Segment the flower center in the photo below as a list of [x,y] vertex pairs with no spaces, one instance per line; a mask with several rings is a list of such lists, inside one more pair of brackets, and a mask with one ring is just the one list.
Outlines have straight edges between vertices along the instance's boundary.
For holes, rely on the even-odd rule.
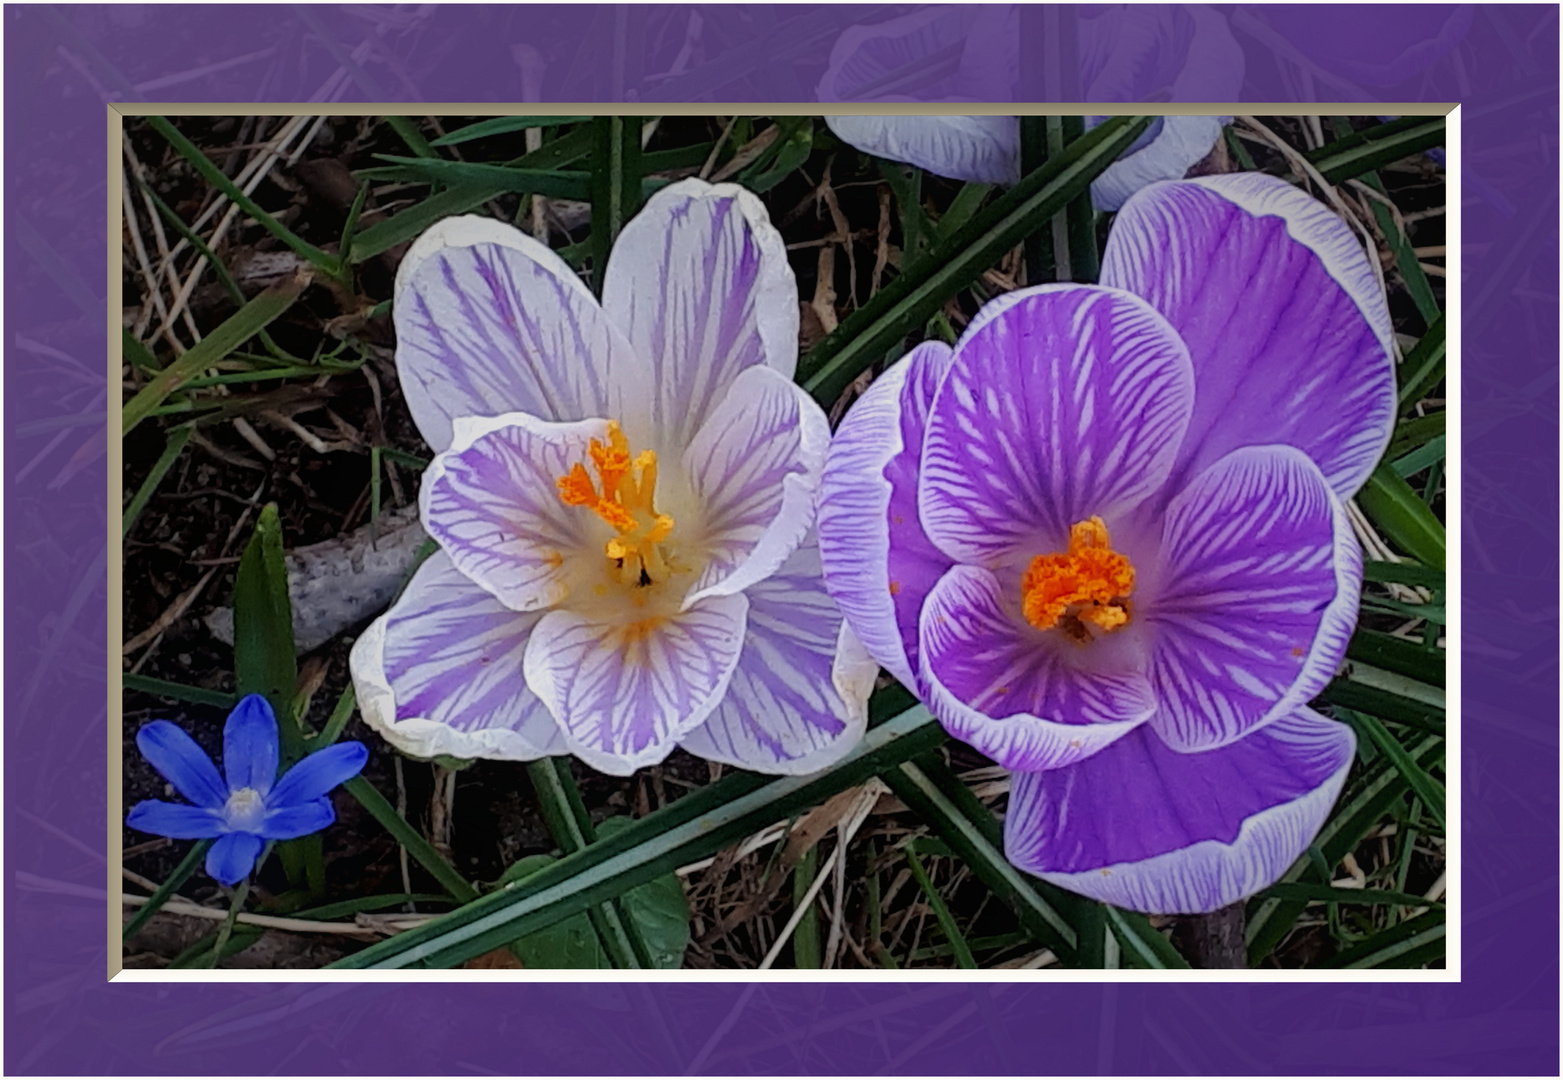
[[241,788],[231,793],[224,807],[224,817],[231,830],[238,832],[258,832],[262,826],[265,813],[265,798],[254,788]]
[[631,458],[629,442],[616,421],[608,421],[607,444],[597,439],[590,440],[589,456],[599,479],[596,485],[583,463],[576,463],[568,474],[558,479],[560,498],[566,505],[588,507],[617,533],[604,545],[607,558],[614,561],[622,582],[643,587],[665,580],[670,572],[660,545],[670,536],[674,523],[672,516],[656,512],[653,502],[657,478],[657,458],[655,452],[647,449]]
[[1129,597],[1134,585],[1134,570],[1127,557],[1111,549],[1108,530],[1100,517],[1095,516],[1072,525],[1068,551],[1035,556],[1022,579],[1023,614],[1029,623],[1041,630],[1059,629],[1074,640],[1087,643],[1095,638],[1092,630],[1111,633],[1127,625],[1131,616]]

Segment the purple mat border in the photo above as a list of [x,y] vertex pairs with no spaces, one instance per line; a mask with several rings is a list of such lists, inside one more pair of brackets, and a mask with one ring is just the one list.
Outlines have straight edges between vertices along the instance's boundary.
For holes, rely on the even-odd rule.
[[[24,1074],[349,1073],[1027,1073],[1558,1074],[1558,655],[1558,8],[1551,6],[1424,7],[1361,4],[1344,7],[1222,7],[1247,60],[1243,101],[1461,101],[1464,126],[1462,481],[1464,491],[1463,980],[1460,984],[1011,985],[715,984],[643,985],[124,985],[105,982],[106,464],[102,431],[106,269],[105,100],[310,101],[349,56],[340,101],[520,101],[528,45],[546,62],[538,98],[547,101],[807,101],[842,29],[921,10],[910,6],[472,6],[420,11],[407,6],[5,7],[5,833],[5,1071]],[[1022,16],[1016,99],[1044,101],[1041,33],[1098,11],[1063,6]],[[237,57],[241,63],[179,83],[168,78]],[[35,424],[53,417],[82,418],[74,427]]]

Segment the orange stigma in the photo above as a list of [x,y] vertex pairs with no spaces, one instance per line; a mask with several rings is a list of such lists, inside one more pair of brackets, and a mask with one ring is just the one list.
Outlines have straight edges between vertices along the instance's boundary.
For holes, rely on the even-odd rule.
[[617,533],[605,545],[605,555],[619,565],[622,580],[631,585],[648,586],[668,577],[668,566],[659,546],[671,533],[675,521],[669,515],[657,513],[653,505],[657,476],[656,452],[647,449],[631,458],[629,443],[616,421],[608,421],[607,443],[592,438],[588,452],[601,486],[596,485],[583,463],[576,463],[568,474],[557,479],[560,497],[564,505],[588,507]]
[[1035,556],[1022,579],[1023,614],[1030,624],[1042,630],[1058,628],[1077,641],[1088,642],[1094,638],[1089,626],[1101,632],[1113,632],[1128,624],[1130,617],[1129,596],[1134,586],[1134,570],[1127,557],[1111,549],[1108,531],[1101,518],[1094,516],[1071,526],[1068,552]]

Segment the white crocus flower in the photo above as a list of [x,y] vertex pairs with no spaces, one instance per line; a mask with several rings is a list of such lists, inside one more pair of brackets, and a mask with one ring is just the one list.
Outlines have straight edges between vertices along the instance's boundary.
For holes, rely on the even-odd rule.
[[659,191],[625,227],[607,265],[601,305],[555,252],[505,224],[479,217],[447,218],[418,239],[400,267],[395,292],[398,371],[412,417],[437,454],[423,480],[420,505],[424,525],[441,547],[353,649],[352,669],[364,715],[389,741],[410,754],[529,760],[570,751],[603,772],[621,775],[664,759],[677,744],[706,758],[769,773],[809,773],[845,755],[865,729],[867,697],[876,671],[824,591],[812,522],[829,429],[823,411],[794,383],[799,297],[782,241],[757,198],[737,186],[686,180]]

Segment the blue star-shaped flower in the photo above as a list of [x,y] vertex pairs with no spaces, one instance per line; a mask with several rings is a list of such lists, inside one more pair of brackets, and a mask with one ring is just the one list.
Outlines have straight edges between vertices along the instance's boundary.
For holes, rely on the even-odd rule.
[[336,820],[328,792],[360,772],[369,753],[360,742],[340,742],[308,755],[278,778],[279,750],[277,721],[270,705],[262,695],[252,694],[242,699],[226,719],[223,752],[226,780],[206,753],[181,729],[168,721],[152,721],[137,733],[137,744],[144,757],[194,806],[147,799],[130,810],[126,824],[141,831],[177,839],[215,839],[205,862],[207,874],[230,887],[249,875],[266,841],[292,839],[320,831]]

